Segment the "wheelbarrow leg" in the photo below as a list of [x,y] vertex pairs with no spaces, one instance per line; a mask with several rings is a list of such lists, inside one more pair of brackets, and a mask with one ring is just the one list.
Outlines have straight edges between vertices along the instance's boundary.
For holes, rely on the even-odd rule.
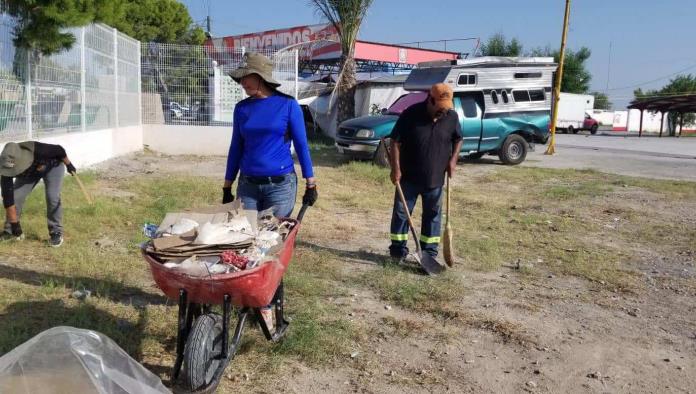
[[229,353],[229,348],[228,350],[229,342],[229,324],[231,309],[231,297],[225,293],[223,301],[223,333],[222,352],[221,357],[223,360],[228,358]]
[[234,335],[232,339],[232,343],[229,347],[228,352],[228,358],[232,359],[238,348],[239,342],[240,344],[241,337],[246,320],[249,314],[249,310],[247,308],[243,308],[238,315],[238,320]]
[[273,300],[273,304],[275,304],[275,313],[276,329],[272,337],[272,341],[276,341],[280,339],[285,333],[288,327],[289,322],[285,320],[284,315],[284,285],[282,280],[281,280]]
[[182,366],[185,346],[188,333],[187,320],[187,311],[188,307],[186,290],[180,288],[179,295],[178,326],[177,329],[176,358],[172,375],[172,380],[177,380]]

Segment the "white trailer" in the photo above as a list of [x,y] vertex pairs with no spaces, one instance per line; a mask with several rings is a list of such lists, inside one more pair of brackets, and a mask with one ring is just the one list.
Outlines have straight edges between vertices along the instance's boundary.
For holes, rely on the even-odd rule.
[[594,96],[589,95],[566,93],[561,92],[558,104],[558,115],[556,124],[556,128],[571,133],[576,132],[585,128],[584,122],[586,118],[586,114],[591,113],[594,108]]

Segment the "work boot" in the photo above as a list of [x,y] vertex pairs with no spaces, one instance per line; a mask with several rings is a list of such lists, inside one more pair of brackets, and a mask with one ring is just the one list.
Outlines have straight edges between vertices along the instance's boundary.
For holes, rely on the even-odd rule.
[[49,243],[51,247],[60,247],[63,243],[63,239],[64,241],[63,235],[60,233],[52,233],[54,234],[50,234],[50,238]]

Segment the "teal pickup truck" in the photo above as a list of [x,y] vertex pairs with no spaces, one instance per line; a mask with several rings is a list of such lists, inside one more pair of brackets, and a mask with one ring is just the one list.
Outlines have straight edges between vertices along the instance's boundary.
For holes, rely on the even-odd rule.
[[552,102],[551,86],[556,66],[551,58],[527,58],[482,57],[472,59],[424,63],[412,71],[405,83],[405,89],[414,92],[402,96],[380,116],[366,116],[344,121],[339,126],[334,144],[340,153],[359,159],[372,159],[381,164],[385,160],[376,153],[381,138],[388,137],[400,113],[411,105],[424,100],[427,96],[426,92],[433,84],[442,82],[450,85],[454,92],[454,108],[460,119],[464,141],[460,155],[464,158],[476,159],[488,154],[497,155],[504,164],[518,164],[525,160],[527,153],[534,143],[546,143],[549,135],[550,113]]

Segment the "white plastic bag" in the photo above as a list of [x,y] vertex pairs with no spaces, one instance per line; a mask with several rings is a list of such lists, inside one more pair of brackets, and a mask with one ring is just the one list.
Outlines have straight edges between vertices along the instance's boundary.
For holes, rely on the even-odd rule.
[[224,223],[205,223],[200,228],[197,237],[193,244],[204,245],[211,245],[234,244],[247,241],[253,237],[251,234],[244,232],[230,230],[232,229]]
[[227,267],[217,263],[221,260],[219,256],[201,257],[193,256],[181,262],[177,267],[172,267],[188,275],[200,277],[223,273],[227,272]]
[[247,216],[234,216],[225,224],[229,229],[231,231],[250,233],[252,230],[252,226]]
[[55,327],[39,334],[0,358],[0,393],[29,394],[97,393],[102,394],[171,394],[158,377],[134,360],[111,339],[98,332],[68,327]]
[[191,219],[185,218],[181,218],[174,224],[173,224],[169,232],[170,234],[175,235],[179,235],[184,234],[199,227],[199,224],[195,221]]
[[278,240],[281,238],[279,232],[262,230],[259,233],[256,238],[256,242],[259,247],[260,248],[265,251],[278,244]]

